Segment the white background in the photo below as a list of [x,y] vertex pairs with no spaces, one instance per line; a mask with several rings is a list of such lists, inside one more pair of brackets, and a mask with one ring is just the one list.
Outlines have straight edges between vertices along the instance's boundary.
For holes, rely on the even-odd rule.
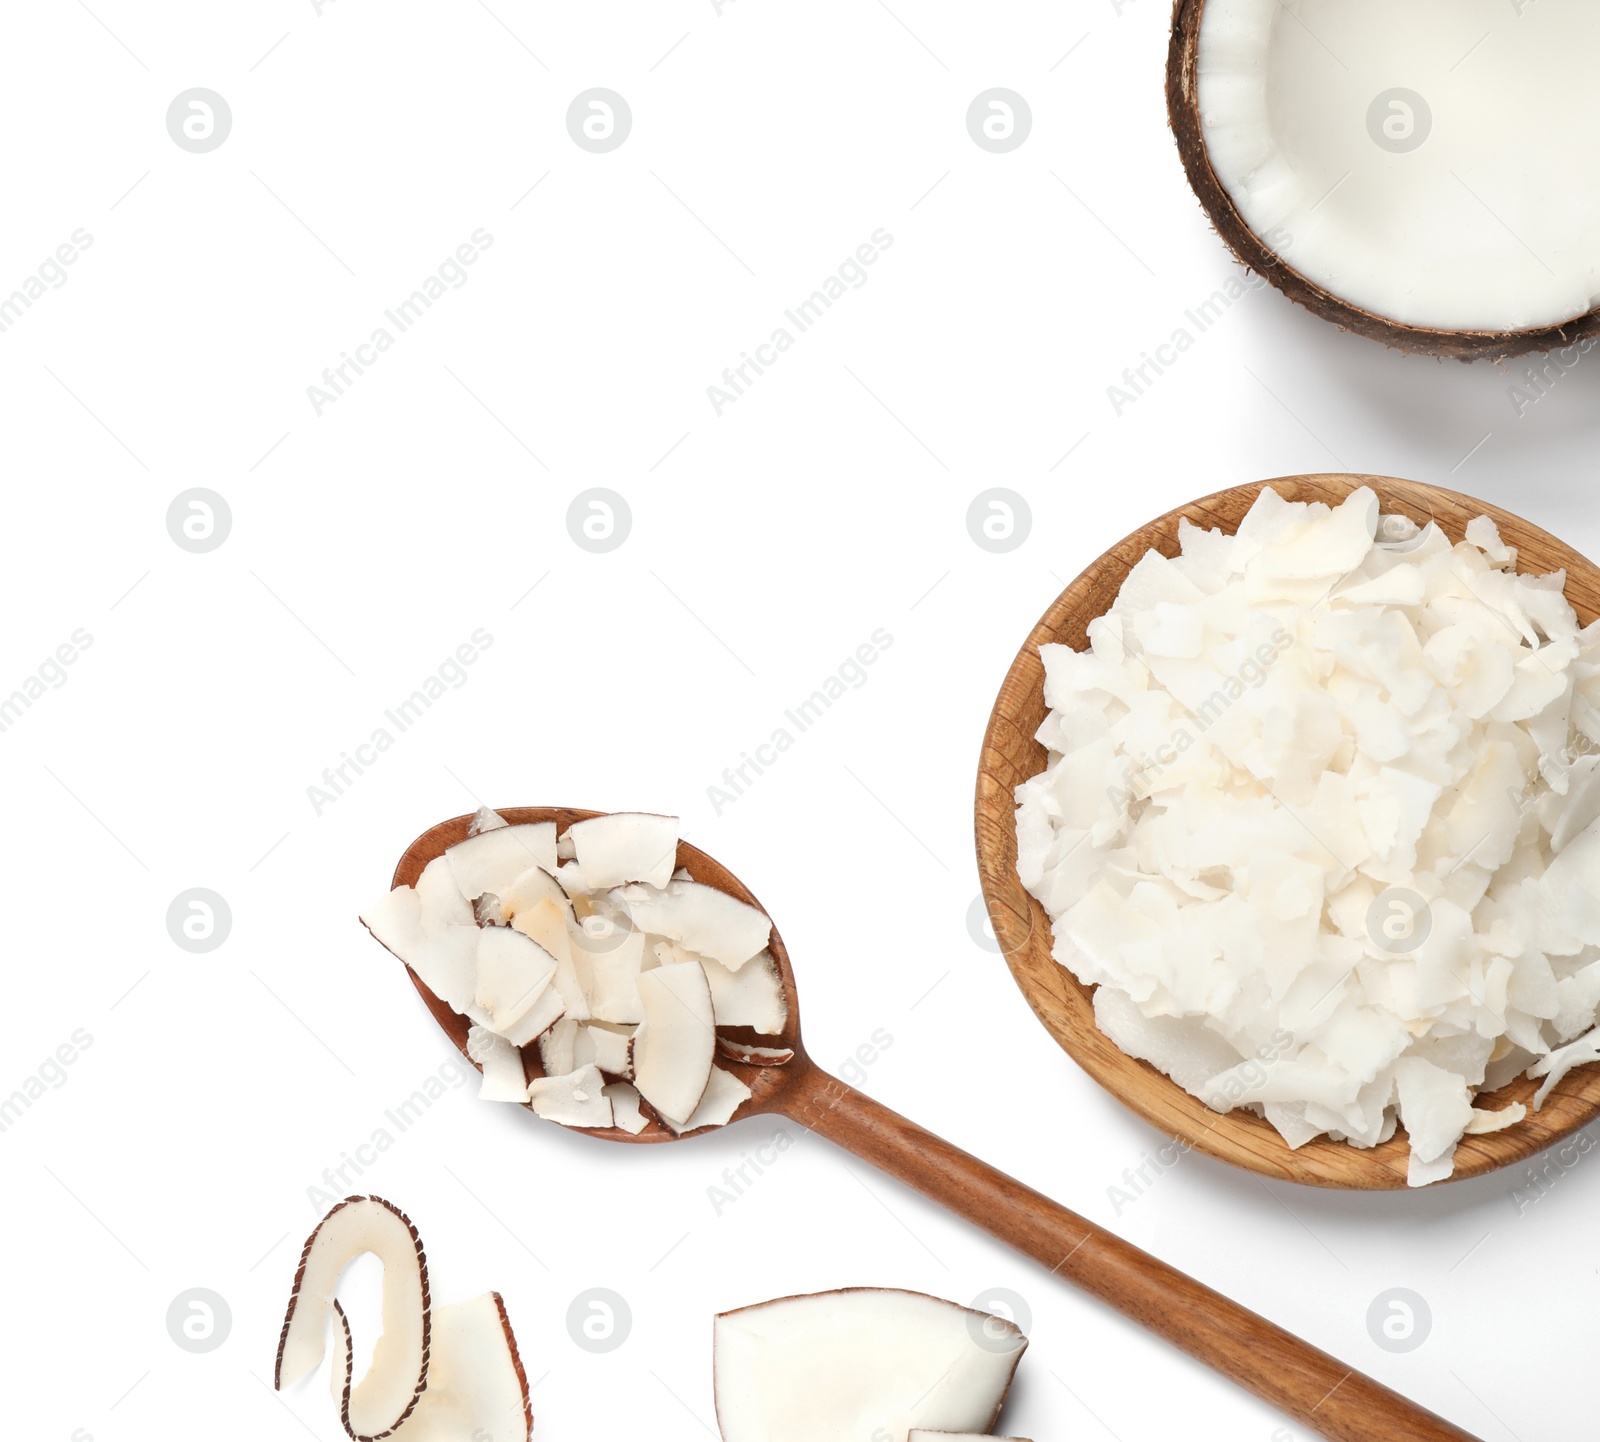
[[[1600,1163],[1582,1162],[1518,1215],[1519,1172],[1409,1195],[1342,1195],[1275,1185],[1193,1156],[1117,1215],[1106,1190],[1159,1139],[1060,1054],[966,921],[978,888],[970,838],[974,764],[993,693],[1030,625],[1077,570],[1152,514],[1232,483],[1304,470],[1371,470],[1449,485],[1510,507],[1595,555],[1594,361],[1518,418],[1505,371],[1399,357],[1253,292],[1119,418],[1105,389],[1233,272],[1186,186],[1163,115],[1167,12],[1154,0],[974,6],[745,0],[567,5],[281,0],[246,7],[94,1],[12,9],[6,20],[4,293],[82,226],[93,245],[0,339],[6,486],[0,691],[10,692],[79,626],[94,644],[1,738],[11,943],[0,1091],[17,1086],[77,1027],[94,1043],[0,1140],[6,1186],[8,1432],[42,1440],[338,1436],[321,1383],[280,1402],[266,1387],[295,1256],[318,1214],[306,1191],[451,1054],[396,967],[355,922],[415,833],[481,802],[669,810],[761,895],[796,960],[810,1050],[835,1067],[880,1027],[894,1038],[863,1084],[884,1101],[1494,1442],[1571,1436],[1590,1411]],[[540,1438],[703,1437],[713,1428],[709,1333],[716,1309],[849,1283],[913,1287],[965,1302],[996,1286],[1027,1298],[1032,1340],[1003,1430],[1044,1439],[1299,1439],[1273,1412],[822,1141],[805,1140],[719,1217],[706,1190],[772,1127],[758,1120],[676,1148],[618,1149],[476,1100],[452,1090],[358,1182],[404,1206],[422,1230],[440,1299],[503,1291],[528,1365]],[[815,328],[719,418],[704,390],[880,226],[894,244]],[[846,699],[719,817],[706,789],[880,626],[894,643]],[[454,289],[319,418],[305,390],[479,226],[494,242]],[[318,816],[306,791],[479,626],[494,644],[415,728]],[[628,1298],[634,1331],[620,1351],[591,1357],[568,1340],[566,1306],[592,1285]],[[1033,133],[1009,155],[980,150],[964,126],[970,99],[997,84],[1028,98]],[[568,101],[597,84],[627,97],[634,129],[612,154],[586,153],[566,133]],[[167,937],[168,902],[196,885],[226,897],[234,924],[221,949],[191,956]],[[634,525],[622,548],[595,556],[568,538],[566,506],[592,485],[625,495]],[[167,1337],[168,1302],[199,1285],[228,1299],[233,1331],[220,1350],[192,1356]],[[1423,1294],[1434,1313],[1428,1342],[1400,1357],[1369,1340],[1367,1305],[1395,1285]],[[167,136],[166,107],[191,85],[225,95],[234,125],[220,149],[191,155]],[[167,536],[168,502],[192,485],[222,493],[234,520],[220,549],[190,555]],[[1027,497],[1033,532],[1005,556],[968,539],[967,504],[992,485]]]

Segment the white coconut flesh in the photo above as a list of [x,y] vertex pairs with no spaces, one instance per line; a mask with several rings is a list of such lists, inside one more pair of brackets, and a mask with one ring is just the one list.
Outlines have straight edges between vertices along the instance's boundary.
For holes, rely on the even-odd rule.
[[527,1020],[543,992],[553,984],[559,967],[555,958],[526,936],[509,928],[485,927],[478,931],[474,996],[475,1007],[487,1017],[486,1026],[520,1046],[537,1036],[538,1030],[529,1030]]
[[442,855],[429,862],[420,875],[415,889],[420,924],[425,935],[438,936],[447,933],[451,928],[474,925],[476,921],[472,905],[457,885],[449,859]]
[[854,1289],[778,1299],[717,1316],[714,1331],[715,1409],[724,1442],[858,1442],[875,1437],[902,1439],[913,1428],[986,1436],[998,1417],[1027,1340],[1013,1324],[927,1295],[884,1289]]
[[585,1025],[579,1024],[575,1035],[573,1057],[575,1065],[595,1064],[603,1071],[616,1077],[627,1078],[633,1075],[632,1051],[635,1028],[630,1027],[613,1029],[602,1025]]
[[545,1118],[576,1128],[613,1126],[612,1101],[604,1094],[605,1082],[598,1068],[591,1063],[579,1066],[564,1074],[536,1079],[528,1086],[528,1099],[534,1111]]
[[593,914],[574,926],[571,937],[572,951],[594,1020],[614,1024],[636,1024],[644,1019],[638,986],[646,949],[646,934],[622,927],[609,918]]
[[1296,1148],[1321,1135],[1369,1148],[1407,1127],[1412,1185],[1451,1176],[1458,1138],[1516,1125],[1521,1109],[1476,1107],[1475,1098],[1523,1073],[1546,1079],[1536,1105],[1571,1067],[1600,1060],[1600,812],[1589,784],[1600,752],[1600,623],[1582,629],[1562,593],[1563,576],[1521,576],[1491,521],[1477,517],[1454,546],[1436,527],[1379,515],[1374,493],[1361,487],[1336,508],[1287,502],[1265,488],[1233,537],[1180,522],[1178,557],[1149,553],[1132,569],[1108,614],[1090,623],[1086,650],[1044,645],[1047,770],[1017,787],[1018,875],[1052,918],[1055,958],[1091,986],[1100,1030],[1219,1111],[1249,1107]]
[[383,1264],[382,1328],[367,1375],[351,1387],[345,1361],[335,1369],[336,1391],[343,1404],[343,1420],[353,1438],[385,1437],[410,1413],[428,1380],[430,1360],[429,1292],[426,1260],[415,1228],[397,1208],[377,1197],[358,1197],[338,1204],[321,1222],[306,1243],[281,1333],[275,1383],[278,1388],[294,1385],[317,1368],[325,1354],[325,1336],[339,1281],[349,1263],[366,1252],[375,1255]]
[[469,1058],[479,1065],[481,1072],[480,1099],[518,1103],[526,1102],[528,1098],[528,1083],[524,1070],[520,1048],[505,1038],[483,1027],[475,1025],[469,1028],[467,1050]]
[[610,894],[614,902],[630,917],[636,928],[675,940],[688,949],[736,971],[766,947],[771,931],[770,919],[755,908],[710,886],[687,880],[672,880],[664,889],[638,885],[623,887]]
[[494,894],[505,924],[515,926],[554,951],[555,947],[542,939],[540,932],[549,930],[554,920],[564,923],[573,914],[571,901],[552,873],[541,866],[533,865],[524,869],[507,885]]
[[644,1115],[639,1094],[632,1085],[624,1082],[608,1084],[604,1089],[605,1094],[612,1104],[613,1112],[613,1125],[633,1135],[637,1135],[644,1131],[649,1124],[649,1119]]
[[471,901],[485,893],[501,894],[529,867],[538,867],[553,873],[557,867],[555,822],[543,822],[488,828],[447,849],[445,853],[461,894]]
[[570,1018],[563,1018],[538,1038],[538,1049],[542,1069],[547,1077],[559,1076],[573,1071],[577,1068],[576,1051],[576,1038],[578,1023]]
[[[428,1383],[411,1414],[388,1435],[395,1442],[463,1442],[504,1438],[528,1442],[532,1434],[532,1417],[526,1381],[501,1296],[494,1292],[465,1301],[433,1308]],[[340,1380],[350,1375],[353,1352],[348,1318],[335,1302],[333,1391],[336,1401],[342,1400]]]
[[1199,29],[1197,75],[1201,127],[1211,165],[1248,226],[1298,272],[1349,304],[1404,324],[1448,330],[1508,331],[1567,322],[1593,309],[1600,292],[1600,99],[1591,68],[1600,48],[1600,7],[1582,0],[1513,4],[1495,0],[1305,0],[1291,8],[1277,0],[1206,0]]
[[704,971],[697,963],[685,962],[657,968],[641,975],[639,985],[644,1017],[634,1037],[634,1083],[643,1098],[667,1119],[685,1123],[699,1105],[711,1077],[716,1044],[715,1021],[710,990]]
[[680,1134],[696,1130],[702,1127],[724,1125],[730,1120],[740,1105],[752,1095],[750,1087],[731,1072],[713,1065],[710,1069],[701,1098],[685,1119],[677,1122],[663,1112],[663,1119],[670,1130]]
[[658,888],[666,886],[675,870],[679,820],[675,817],[636,813],[614,813],[573,823],[566,834],[572,844],[574,857],[590,889],[600,890],[631,882],[642,882]]
[[[413,969],[426,987],[469,1020],[467,1054],[481,1069],[480,1099],[525,1104],[547,1119],[577,1128],[617,1128],[635,1135],[654,1125],[677,1134],[727,1123],[752,1093],[737,1073],[714,1065],[715,1057],[750,1068],[780,1066],[794,1060],[793,1048],[760,1046],[718,1029],[778,1037],[788,1023],[788,1007],[779,966],[768,947],[772,923],[760,910],[696,881],[676,865],[677,819],[631,812],[574,824],[558,838],[552,823],[510,825],[495,812],[480,812],[469,825],[470,836],[424,866],[415,888],[399,886],[365,910],[361,918],[381,943]],[[522,1049],[536,1045],[542,1077],[528,1082]]]
[[531,1007],[518,1020],[508,1038],[518,1047],[526,1045],[533,1039],[542,1038],[559,1022],[566,1019],[567,1002],[556,984],[560,977],[559,969],[554,981],[540,993]]
[[764,950],[735,972],[717,963],[701,959],[712,993],[713,1005],[720,1023],[732,1026],[746,1026],[764,1035],[776,1035],[782,1031],[787,1021],[787,1005],[777,964],[769,951]]
[[553,877],[542,868],[536,867],[522,873],[497,899],[499,913],[514,931],[520,932],[549,953],[557,962],[552,985],[563,1001],[563,1015],[577,1021],[589,1020],[590,1008],[573,954],[571,937],[574,915],[572,902]]
[[[313,1232],[304,1249],[284,1323],[274,1384],[279,1390],[302,1381],[322,1363],[328,1323],[332,1319],[333,1353],[328,1382],[347,1434],[358,1442],[389,1438],[404,1442],[457,1442],[475,1435],[527,1442],[533,1429],[527,1384],[503,1301],[496,1292],[442,1307],[432,1305],[425,1256],[416,1230],[398,1208],[378,1197],[352,1197],[335,1206]],[[358,1382],[353,1377],[353,1348],[349,1320],[334,1294],[350,1262],[370,1251],[383,1265],[382,1327],[367,1374]]]

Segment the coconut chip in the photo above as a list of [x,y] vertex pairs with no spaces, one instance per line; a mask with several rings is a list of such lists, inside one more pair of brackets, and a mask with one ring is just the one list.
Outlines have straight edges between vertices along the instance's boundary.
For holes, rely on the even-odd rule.
[[[503,1438],[507,1442],[529,1442],[534,1425],[526,1376],[502,1298],[492,1291],[467,1301],[438,1305],[432,1299],[426,1258],[417,1231],[401,1211],[381,1197],[348,1197],[331,1209],[313,1231],[302,1252],[280,1338],[273,1386],[280,1391],[300,1383],[324,1361],[330,1319],[334,1343],[328,1382],[345,1431],[353,1442],[440,1442],[449,1438]],[[383,1264],[382,1329],[373,1346],[370,1368],[358,1382],[354,1377],[352,1335],[347,1315],[335,1295],[350,1262],[369,1252]]]

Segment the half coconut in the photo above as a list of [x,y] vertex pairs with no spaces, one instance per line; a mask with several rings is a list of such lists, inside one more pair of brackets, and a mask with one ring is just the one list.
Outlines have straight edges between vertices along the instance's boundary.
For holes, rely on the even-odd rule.
[[1406,351],[1471,361],[1578,346],[1571,363],[1600,335],[1600,191],[1592,179],[1600,153],[1600,91],[1589,72],[1600,45],[1600,7],[1578,3],[1510,4],[1498,0],[1316,0],[1177,0],[1166,76],[1169,117],[1189,180],[1214,226],[1238,259],[1295,301],[1340,326]]

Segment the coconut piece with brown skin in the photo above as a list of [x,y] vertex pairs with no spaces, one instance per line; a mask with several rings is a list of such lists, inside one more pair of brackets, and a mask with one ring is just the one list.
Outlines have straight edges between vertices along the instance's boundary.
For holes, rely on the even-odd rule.
[[610,1099],[613,1109],[613,1124],[632,1135],[637,1135],[645,1130],[650,1121],[642,1112],[640,1095],[631,1084],[623,1082],[606,1085],[603,1093]]
[[478,897],[472,904],[473,921],[479,926],[508,926],[510,922],[501,905],[500,899],[495,893],[487,892]]
[[724,1442],[858,1442],[876,1436],[902,1439],[912,1427],[987,1435],[998,1417],[1027,1340],[1014,1324],[923,1294],[887,1289],[859,1288],[777,1299],[718,1315],[714,1325],[715,1407]]
[[716,1037],[710,990],[700,965],[690,962],[660,967],[640,975],[639,986],[644,1018],[633,1038],[634,1084],[644,1100],[664,1116],[683,1123],[698,1107],[711,1077]]
[[510,824],[504,818],[487,806],[480,806],[470,819],[468,826],[468,837],[475,836],[486,831],[503,828]]
[[528,1086],[528,1099],[534,1111],[546,1118],[574,1128],[606,1128],[613,1125],[612,1101],[604,1093],[604,1080],[597,1066],[588,1063],[562,1075],[537,1078]]
[[545,904],[552,908],[554,918],[563,922],[573,913],[571,900],[550,871],[536,865],[525,868],[499,893],[500,907],[508,923],[514,925],[519,917],[524,918],[524,931],[540,940],[532,926],[544,931],[550,923],[542,917],[536,920],[533,914]]
[[608,892],[609,898],[631,917],[633,924],[641,930],[679,942],[685,948],[737,971],[766,947],[771,931],[771,921],[763,912],[715,888],[697,882],[673,880],[663,890],[634,884]]
[[[490,1292],[469,1300],[435,1307],[432,1318],[429,1382],[411,1415],[388,1435],[395,1442],[487,1442],[504,1437],[514,1442],[530,1442],[533,1426],[529,1388],[501,1294]],[[335,1301],[333,1391],[341,1405],[353,1371],[353,1350],[348,1318]]]
[[631,882],[642,882],[658,888],[666,886],[673,876],[678,842],[678,817],[624,812],[598,816],[573,823],[565,834],[589,889],[604,890]]
[[776,1035],[782,1032],[787,1020],[787,1003],[778,967],[770,951],[764,949],[735,972],[715,961],[704,958],[700,959],[711,990],[717,1023],[723,1026],[747,1026],[764,1035]]
[[[355,1442],[457,1442],[474,1436],[528,1442],[533,1424],[527,1381],[502,1298],[495,1292],[464,1302],[433,1307],[425,1255],[415,1227],[394,1205],[378,1197],[350,1197],[333,1208],[312,1233],[302,1254],[279,1343],[274,1385],[278,1390],[302,1380],[322,1362],[327,1324],[331,1315],[334,1346],[329,1385],[347,1435]],[[333,1292],[350,1261],[370,1251],[383,1263],[382,1326],[366,1376],[355,1382],[349,1320]]]
[[474,1002],[488,1016],[490,1029],[519,1046],[531,1041],[543,1028],[533,1029],[536,1002],[556,978],[558,962],[550,953],[522,933],[510,928],[489,927],[478,930]]
[[681,1134],[707,1127],[721,1126],[730,1121],[740,1105],[752,1095],[750,1087],[732,1073],[713,1065],[702,1098],[689,1117],[680,1123],[664,1116],[663,1120],[674,1133]]
[[412,969],[432,991],[458,1011],[466,1012],[472,1004],[477,928],[471,925],[449,926],[432,933],[424,929],[421,899],[418,892],[408,887],[397,887],[362,912],[360,918],[378,942]]
[[503,896],[506,890],[529,867],[538,866],[549,872],[556,870],[556,829],[554,821],[497,827],[477,833],[447,848],[445,854],[460,891],[470,901],[489,891]]
[[[531,1040],[536,1039],[541,1041],[557,1023],[565,1018],[566,1002],[553,983],[542,992],[532,1008],[518,1021],[517,1032]],[[518,1045],[528,1045],[527,1041]]]
[[360,1442],[388,1436],[410,1415],[428,1382],[430,1358],[430,1295],[425,1254],[416,1228],[398,1208],[381,1198],[370,1196],[343,1200],[325,1216],[305,1243],[281,1333],[275,1371],[275,1387],[280,1389],[300,1381],[321,1363],[325,1354],[325,1334],[337,1284],[348,1263],[363,1253],[374,1253],[383,1264],[382,1333],[375,1346],[371,1368],[358,1384],[349,1385],[348,1368],[340,1394],[341,1416],[347,1431]]
[[574,918],[572,903],[553,875],[541,867],[531,867],[522,872],[500,895],[500,909],[512,928],[533,940],[556,959],[554,985],[564,1001],[566,1015],[578,1021],[587,1020],[590,1014],[589,1004],[573,954],[570,933]]
[[576,1065],[581,1066],[592,1063],[607,1075],[624,1079],[630,1078],[633,1072],[632,1053],[634,1028],[614,1029],[601,1025],[578,1025],[573,1046],[573,1058]]

